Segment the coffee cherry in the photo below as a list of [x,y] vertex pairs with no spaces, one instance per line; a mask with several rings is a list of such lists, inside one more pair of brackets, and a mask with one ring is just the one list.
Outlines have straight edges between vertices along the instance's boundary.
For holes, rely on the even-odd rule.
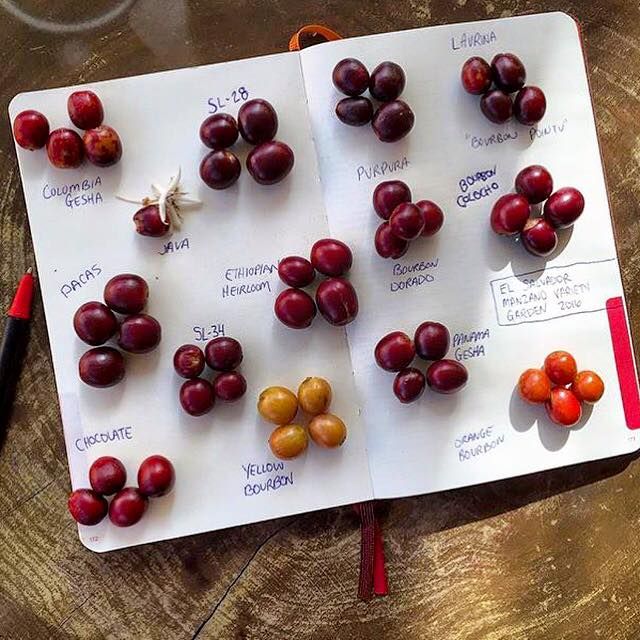
[[434,235],[440,230],[444,222],[444,214],[440,207],[432,201],[426,200],[422,200],[415,203],[422,213],[424,222],[424,227],[421,234],[422,236],[426,237]]
[[480,108],[485,117],[495,124],[502,124],[506,122],[512,117],[513,111],[513,105],[511,97],[506,93],[499,89],[494,89],[483,95],[480,102]]
[[564,187],[553,193],[545,203],[543,214],[545,219],[552,225],[557,228],[566,228],[571,226],[580,216],[584,210],[585,202],[582,193],[573,187]]
[[424,374],[419,370],[415,368],[407,368],[400,371],[394,379],[393,388],[394,393],[401,403],[411,403],[418,399],[424,392],[426,381]]
[[260,184],[265,185],[269,185],[277,183],[284,179],[289,173],[293,167],[294,163],[294,154],[291,148],[284,143],[272,139],[257,146],[251,151],[247,157],[246,162],[247,169],[254,180]]
[[99,388],[104,388],[113,386],[122,380],[125,374],[125,365],[123,356],[119,351],[111,347],[96,347],[88,351],[80,358],[79,365],[79,377],[87,385]]
[[181,405],[188,414],[195,417],[204,415],[212,409],[215,403],[215,397],[213,387],[206,379],[199,378],[191,379],[184,382],[180,390],[179,397]]
[[125,351],[138,354],[147,353],[155,349],[161,341],[161,327],[158,321],[148,314],[142,313],[126,317],[120,326],[118,338],[118,346]]
[[315,302],[306,292],[295,288],[290,288],[281,292],[276,299],[274,306],[274,313],[279,320],[288,327],[294,329],[301,329],[308,328],[312,323],[317,311]]
[[571,390],[563,387],[556,387],[551,390],[550,400],[544,405],[551,420],[560,426],[569,427],[573,426],[578,423],[582,416],[582,407],[580,401]]
[[173,362],[176,373],[180,376],[189,379],[196,378],[203,372],[205,365],[205,357],[203,351],[196,345],[186,344],[179,347],[175,352]]
[[461,73],[461,81],[464,88],[468,93],[475,95],[481,95],[488,91],[492,83],[492,77],[491,68],[487,61],[480,57],[475,56],[470,58],[464,63]]
[[383,258],[387,258],[398,259],[407,253],[409,246],[409,242],[398,237],[393,233],[388,222],[383,222],[376,231],[374,242],[377,253]]
[[206,362],[211,369],[218,371],[231,371],[239,367],[243,359],[243,354],[242,347],[239,341],[231,337],[221,336],[208,342],[204,350]]
[[306,431],[302,426],[295,424],[289,424],[275,428],[269,439],[269,445],[272,452],[276,457],[283,460],[287,460],[295,458],[302,454],[307,449],[308,443],[308,436]]
[[363,97],[347,97],[338,102],[335,109],[335,113],[339,120],[345,124],[352,126],[362,126],[370,122],[373,116],[374,109],[370,100]]
[[491,68],[493,79],[497,87],[508,93],[512,93],[521,89],[524,85],[526,78],[526,73],[524,65],[518,57],[511,53],[502,53],[495,55],[491,63]]
[[592,371],[587,370],[578,372],[570,388],[579,400],[591,404],[598,402],[604,393],[605,388],[604,383],[598,374]]
[[86,526],[93,526],[99,523],[106,515],[108,511],[108,504],[105,498],[94,491],[87,489],[79,489],[74,491],[69,495],[68,502],[68,509],[75,521]]
[[515,187],[517,192],[527,198],[530,204],[537,204],[544,201],[551,195],[553,188],[553,183],[552,176],[546,168],[540,165],[533,165],[523,168],[517,175],[515,181]]
[[51,132],[47,140],[46,147],[48,157],[51,164],[56,167],[62,169],[78,168],[84,160],[85,152],[82,139],[75,131],[65,128],[60,128]]
[[105,125],[102,125],[85,131],[82,140],[86,157],[93,164],[99,167],[108,167],[114,165],[121,159],[122,153],[122,144],[119,135],[112,127]]
[[104,112],[102,104],[98,96],[93,92],[89,90],[81,90],[73,92],[68,98],[67,105],[68,115],[75,126],[83,130],[93,129],[101,125],[104,117]]
[[322,274],[334,277],[340,276],[344,274],[351,268],[353,259],[352,253],[350,249],[345,243],[338,240],[328,238],[319,240],[312,245],[311,254],[311,262],[314,268]]
[[47,118],[40,112],[33,110],[25,110],[18,114],[15,119],[13,125],[13,132],[16,143],[23,148],[30,150],[34,150],[43,148],[47,142],[49,135],[49,124]]
[[137,488],[131,487],[126,487],[116,494],[109,505],[109,518],[112,523],[119,527],[128,527],[134,525],[142,518],[148,506],[148,500]]
[[276,112],[272,105],[267,101],[263,99],[253,99],[244,103],[240,108],[238,112],[238,125],[240,134],[244,140],[253,145],[258,145],[271,140],[275,137],[278,127],[278,120]]
[[221,373],[214,379],[213,383],[214,393],[217,399],[226,402],[233,402],[242,397],[245,393],[247,388],[247,384],[243,375],[235,371]]
[[507,194],[500,197],[493,206],[490,219],[491,226],[494,232],[501,235],[515,235],[523,230],[530,216],[530,206],[527,200],[524,196],[517,194]]
[[528,220],[520,237],[523,245],[528,252],[536,256],[545,257],[551,254],[555,249],[558,243],[558,237],[555,228],[543,218]]
[[164,237],[170,230],[170,226],[161,218],[158,204],[151,204],[141,208],[134,214],[133,219],[136,231],[141,235],[151,237]]
[[381,102],[389,102],[398,98],[404,89],[406,81],[405,73],[399,65],[393,62],[387,61],[381,63],[375,68],[371,74],[369,82],[369,89],[372,97]]
[[235,154],[225,149],[210,151],[202,160],[199,169],[200,176],[202,180],[206,185],[215,190],[221,190],[226,189],[233,185],[239,178],[241,171],[241,167],[240,162]]
[[128,315],[136,314],[143,310],[147,302],[149,291],[148,286],[145,280],[139,276],[134,274],[120,274],[110,279],[105,286],[104,293],[104,299],[106,304],[115,312]]
[[570,384],[575,380],[577,372],[577,367],[576,362],[572,355],[568,352],[559,350],[551,353],[546,357],[544,364],[544,369],[553,384],[564,386]]
[[290,256],[281,260],[278,265],[278,274],[281,280],[290,287],[301,288],[308,286],[315,280],[315,270],[310,261],[305,258],[297,256]]
[[530,126],[535,124],[543,118],[546,111],[546,98],[544,93],[540,88],[532,86],[527,86],[520,90],[516,96],[513,106],[513,112],[517,120],[522,124]]
[[166,457],[156,454],[146,458],[140,465],[137,476],[138,487],[141,494],[146,497],[159,497],[165,495],[170,492],[174,485],[175,479],[175,471],[173,465]]
[[374,132],[380,141],[389,143],[398,141],[406,136],[414,126],[415,118],[414,114],[408,104],[401,100],[393,100],[382,105],[375,113],[373,117],[372,124]]
[[126,470],[121,461],[114,457],[108,456],[104,456],[95,460],[92,464],[89,470],[89,479],[92,489],[99,494],[107,496],[115,494],[123,488],[126,482],[127,475]]
[[347,431],[346,426],[340,418],[332,414],[325,413],[313,417],[308,426],[309,434],[312,441],[317,445],[324,448],[335,448],[341,446],[347,438]]
[[463,364],[453,360],[443,359],[434,362],[428,367],[426,375],[427,383],[432,390],[439,393],[448,394],[455,393],[464,387],[468,379],[468,373]]
[[229,148],[237,141],[239,134],[238,127],[235,118],[229,114],[225,113],[219,113],[210,116],[205,119],[201,125],[199,132],[200,138],[204,145],[214,150],[219,150]]
[[530,368],[523,372],[520,377],[518,383],[518,391],[521,398],[527,402],[534,404],[547,402],[550,398],[551,390],[551,381],[545,372],[541,369]]
[[377,185],[373,193],[373,205],[376,212],[382,219],[388,220],[394,210],[399,204],[411,202],[411,192],[408,186],[403,182],[399,180],[383,181]]
[[113,336],[118,330],[118,322],[112,311],[105,305],[99,302],[94,301],[83,304],[76,312],[73,319],[73,326],[79,338],[91,346],[98,346],[103,344]]
[[299,386],[297,395],[299,404],[301,409],[308,414],[313,416],[328,412],[332,397],[332,390],[330,384],[325,379],[318,377],[307,377]]
[[439,360],[444,358],[449,350],[450,340],[450,335],[446,326],[437,322],[427,321],[419,325],[415,332],[414,339],[416,354],[421,358],[425,360]]
[[323,317],[331,324],[337,326],[343,326],[352,322],[356,318],[359,309],[356,291],[349,281],[339,278],[329,278],[323,281],[319,286],[316,292],[316,302],[318,309]]
[[424,229],[425,223],[424,217],[422,211],[415,204],[409,203],[402,203],[395,208],[389,220],[389,226],[393,234],[403,240],[409,241],[414,239],[421,235]]
[[285,387],[279,386],[273,386],[265,389],[261,392],[258,399],[257,408],[260,415],[269,422],[279,425],[284,425],[289,423],[294,419],[298,409],[298,400],[295,394]]
[[368,88],[369,82],[369,74],[364,64],[358,60],[353,58],[346,58],[337,63],[333,70],[332,77],[334,86],[340,91],[348,96],[359,96]]
[[416,354],[414,343],[407,334],[400,331],[394,331],[381,338],[377,344],[374,351],[374,356],[378,366],[387,371],[396,372],[406,368],[413,360]]

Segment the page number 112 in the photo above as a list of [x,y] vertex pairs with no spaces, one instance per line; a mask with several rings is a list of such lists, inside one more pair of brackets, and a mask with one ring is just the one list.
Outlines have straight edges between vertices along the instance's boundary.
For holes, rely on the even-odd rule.
[[245,101],[249,98],[249,91],[243,86],[233,89],[228,96],[224,96],[212,97],[208,99],[209,113],[214,114],[221,110],[224,110],[229,104],[238,104]]

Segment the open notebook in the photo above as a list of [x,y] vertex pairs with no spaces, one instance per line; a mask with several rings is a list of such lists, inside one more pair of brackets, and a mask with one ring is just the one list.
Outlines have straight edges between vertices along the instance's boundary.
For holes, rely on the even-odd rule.
[[[102,551],[370,499],[420,494],[523,474],[635,450],[638,407],[635,369],[626,324],[623,295],[579,32],[575,22],[565,14],[555,13],[390,33],[332,42],[301,51],[91,84],[105,105],[106,122],[118,130],[125,146],[122,161],[104,171],[87,164],[72,172],[50,168],[45,154],[17,150],[45,307],[73,488],[87,486],[87,467],[102,454],[122,458],[133,483],[139,461],[154,452],[169,456],[177,470],[174,493],[154,503],[138,525],[121,530],[107,522],[79,529],[82,542],[93,550]],[[126,381],[106,391],[85,387],[77,377],[77,360],[85,349],[72,330],[72,315],[82,302],[100,298],[107,279],[121,272],[139,273],[151,284],[149,311],[163,324],[163,342],[152,355],[129,359]],[[245,171],[234,187],[216,193],[200,183],[198,165],[205,152],[197,135],[200,122],[221,107],[234,115],[245,97],[269,99],[280,116],[278,136],[295,151],[295,168],[285,181],[269,188],[254,183]],[[360,315],[346,330],[317,319],[308,331],[288,330],[273,317],[273,302],[280,289],[276,264],[285,255],[306,255],[315,240],[329,236],[348,242],[355,255],[350,278],[360,297]],[[574,185],[586,195],[586,211],[549,260],[536,258],[491,233],[488,222],[491,205],[500,194],[510,191],[517,171],[533,163],[548,166],[557,186]],[[346,421],[350,435],[340,451],[325,451],[311,445],[304,457],[284,464],[273,459],[266,444],[271,428],[257,416],[255,401],[260,390],[275,383],[294,388],[307,375],[325,376],[335,388],[332,410]],[[452,397],[428,392],[414,405],[400,405],[392,394],[393,375],[378,369],[372,356],[375,343],[391,329],[411,333],[424,319],[444,322],[453,334],[452,354],[463,359],[470,373],[467,388]],[[417,116],[410,136],[395,144],[380,143],[368,128],[346,128],[332,113],[339,96],[330,81],[335,62],[349,56],[360,58],[370,69],[387,58],[401,64],[408,78],[403,96]],[[217,407],[205,417],[191,419],[180,408],[171,355],[181,343],[207,340],[223,332],[243,343],[248,393],[238,404]],[[548,99],[547,115],[537,128],[491,124],[481,116],[477,100],[463,92],[458,78],[462,63],[471,55],[490,57],[500,51],[514,51],[526,64],[529,82],[543,87]],[[512,393],[521,370],[538,365],[554,349],[570,350],[582,368],[598,370],[607,385],[606,395],[579,426],[568,431],[551,425],[542,409],[525,407]],[[433,199],[445,210],[445,225],[437,236],[416,242],[401,260],[383,260],[374,252],[373,237],[379,221],[370,204],[375,184],[393,177],[408,182],[416,199]],[[181,167],[185,189],[203,201],[203,207],[186,213],[184,227],[169,240],[143,238],[134,233],[131,218],[136,208],[114,197],[146,195],[151,182],[165,182]],[[53,127],[67,126],[66,100],[70,87],[18,95],[10,104],[10,117],[29,107],[45,112]],[[468,177],[481,173],[498,188],[480,201],[466,198]]]

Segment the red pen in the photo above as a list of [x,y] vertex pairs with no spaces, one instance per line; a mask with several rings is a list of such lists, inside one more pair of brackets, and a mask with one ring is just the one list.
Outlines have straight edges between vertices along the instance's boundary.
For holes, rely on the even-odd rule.
[[20,281],[11,306],[8,311],[2,339],[0,346],[0,445],[4,439],[4,433],[8,425],[17,381],[19,376],[29,331],[29,327],[34,289],[34,278],[30,267]]

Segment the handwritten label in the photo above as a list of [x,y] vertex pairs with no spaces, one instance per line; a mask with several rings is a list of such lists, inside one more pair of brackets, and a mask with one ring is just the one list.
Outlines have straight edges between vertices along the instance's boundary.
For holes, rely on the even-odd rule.
[[93,280],[102,273],[102,268],[97,264],[95,264],[80,273],[70,281],[63,284],[60,289],[60,292],[67,300],[71,294],[80,289],[91,280]]
[[492,30],[490,31],[464,32],[459,36],[452,36],[450,41],[452,50],[456,50],[465,49],[483,46],[491,44],[497,41],[497,34]]
[[277,264],[273,263],[260,263],[255,265],[227,268],[224,275],[226,281],[234,281],[241,280],[257,276],[270,275],[277,271]]
[[84,453],[92,447],[99,444],[105,444],[116,441],[129,440],[133,440],[133,431],[131,426],[127,426],[106,431],[98,432],[78,438],[74,441],[74,445],[77,450]]
[[396,262],[392,268],[392,275],[398,279],[390,281],[390,292],[396,292],[401,291],[430,284],[434,282],[437,277],[431,272],[438,268],[439,264],[439,257],[431,261],[421,261],[407,265]]
[[[265,275],[271,275],[277,271],[277,264],[273,263],[258,263],[254,265],[234,267],[226,268],[224,278],[229,282],[241,282],[249,280],[253,281],[240,284],[229,284],[223,285],[221,292],[223,298],[249,295],[263,291],[271,292],[271,283],[269,279],[264,278]],[[257,282],[254,280],[260,278]]]
[[277,491],[281,489],[294,484],[294,477],[293,472],[285,473],[285,464],[282,462],[268,462],[260,464],[251,463],[243,464],[242,467],[244,474],[245,483],[243,489],[244,496],[248,497],[260,495],[261,493]]
[[102,183],[100,176],[98,176],[92,180],[86,179],[74,183],[70,183],[59,186],[45,184],[42,191],[42,196],[44,200],[49,200],[57,198],[63,199],[67,208],[74,209],[92,205],[101,204],[104,200],[102,194],[98,189]]
[[158,252],[159,255],[165,255],[174,253],[190,249],[189,238],[184,238],[180,240],[171,241],[164,243],[162,251]]
[[465,133],[465,140],[468,141],[470,147],[475,150],[489,147],[491,146],[503,144],[512,140],[516,140],[518,137],[518,130],[509,131],[511,130],[504,130],[506,131],[494,133],[488,136],[479,136],[468,133]]
[[218,337],[225,336],[225,326],[223,322],[218,324],[211,324],[207,326],[194,326],[193,329],[195,340],[199,342],[205,342]]
[[486,356],[485,345],[486,341],[490,339],[490,331],[488,327],[483,329],[475,330],[468,333],[455,333],[453,337],[452,344],[454,348],[454,356],[457,361],[462,361]]
[[571,265],[551,267],[513,276],[497,279],[490,282],[498,324],[504,326],[545,321],[561,317],[584,313],[589,313],[604,310],[607,298],[612,294],[607,288],[609,284],[609,278],[599,277],[595,283],[590,280],[595,265],[614,263],[615,258],[601,261],[575,263]]
[[495,179],[497,171],[496,164],[493,167],[478,171],[475,173],[461,178],[458,183],[460,191],[456,199],[458,206],[462,208],[466,208],[473,203],[488,197],[500,188],[499,184]]
[[494,425],[475,431],[467,432],[455,439],[454,444],[457,451],[458,462],[464,462],[485,455],[505,442],[505,435],[494,433]]
[[567,123],[567,118],[565,118],[559,123],[552,123],[530,127],[529,134],[531,141],[551,135],[558,135],[564,133]]
[[364,165],[360,165],[356,168],[357,178],[358,182],[365,180],[371,180],[375,178],[381,178],[388,174],[397,172],[407,168],[410,163],[405,155],[400,159],[396,159],[389,162],[385,161],[366,166]]
[[229,95],[225,96],[221,96],[211,97],[207,99],[208,111],[210,114],[214,114],[226,108],[230,104],[238,104],[246,101],[249,97],[249,92],[243,85],[231,91]]

